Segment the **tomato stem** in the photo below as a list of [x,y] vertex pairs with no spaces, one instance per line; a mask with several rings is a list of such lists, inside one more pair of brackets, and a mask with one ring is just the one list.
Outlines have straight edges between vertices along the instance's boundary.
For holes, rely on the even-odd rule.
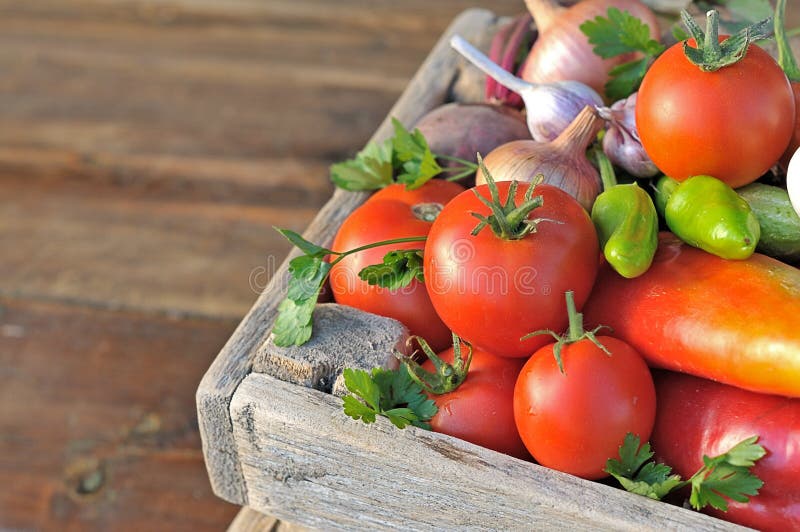
[[771,17],[746,27],[739,31],[722,42],[719,39],[719,13],[715,10],[709,10],[706,14],[706,32],[702,30],[687,11],[683,10],[681,14],[681,19],[692,37],[695,41],[696,47],[689,46],[688,41],[683,41],[683,50],[688,60],[699,67],[702,71],[712,72],[735,63],[744,57],[750,44],[756,41],[768,38],[772,35],[773,26]]
[[601,325],[590,331],[584,330],[583,318],[583,314],[577,311],[574,299],[574,292],[570,290],[565,292],[567,311],[569,323],[567,332],[563,335],[559,335],[551,330],[541,330],[530,333],[522,337],[521,341],[537,335],[544,334],[549,334],[556,340],[553,346],[553,354],[561,373],[567,375],[563,364],[562,351],[564,346],[581,341],[586,340],[590,341],[607,355],[611,357],[611,353],[596,337],[596,333],[601,329],[609,327]]
[[605,191],[609,190],[618,184],[615,172],[612,163],[599,146],[594,149],[596,160],[603,186],[603,190]]
[[491,199],[487,199],[474,188],[473,191],[477,198],[493,212],[488,216],[473,212],[471,214],[480,221],[471,233],[474,237],[488,225],[497,237],[506,240],[519,240],[536,231],[538,223],[545,219],[528,219],[529,215],[537,208],[543,205],[543,199],[541,195],[533,196],[536,186],[543,180],[543,176],[539,175],[528,186],[523,197],[523,203],[517,207],[515,201],[517,192],[520,182],[515,180],[511,182],[505,203],[501,202],[497,185],[484,163],[482,158],[478,155],[479,166],[486,180]]
[[456,334],[452,332],[454,354],[453,363],[447,363],[433,351],[429,345],[422,337],[412,336],[408,342],[416,341],[435,368],[434,373],[426,370],[410,356],[406,356],[398,352],[394,353],[405,366],[411,378],[430,394],[439,395],[451,392],[458,388],[466,379],[472,359],[473,351],[470,344],[463,342],[467,346],[468,352],[466,358],[462,354],[462,342]]

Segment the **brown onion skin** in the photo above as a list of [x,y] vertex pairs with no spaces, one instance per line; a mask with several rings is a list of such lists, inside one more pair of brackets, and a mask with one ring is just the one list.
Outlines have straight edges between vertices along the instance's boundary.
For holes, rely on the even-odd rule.
[[[592,178],[582,180],[576,184],[571,180],[565,179],[563,170],[564,164],[562,156],[554,153],[548,156],[547,149],[542,149],[546,144],[533,141],[520,140],[511,142],[499,147],[488,154],[483,162],[496,182],[516,180],[523,183],[530,183],[541,173],[544,177],[543,182],[565,190],[578,200],[589,213],[596,197],[601,192],[602,186],[597,170],[584,157],[583,161],[577,159],[570,165],[575,172]],[[476,177],[476,186],[487,183],[483,173],[479,171]],[[538,154],[532,157],[532,152]]]
[[[421,118],[415,126],[425,137],[433,153],[461,158],[473,162],[477,162],[477,154],[487,154],[498,146],[514,140],[532,138],[521,111],[504,106],[488,104],[475,104],[449,103],[436,108]],[[439,160],[441,167],[459,166],[459,162]]]
[[[604,95],[604,87],[609,78],[608,73],[611,68],[635,58],[636,54],[625,54],[608,59],[602,59],[594,53],[586,35],[578,27],[585,21],[600,16],[606,17],[608,8],[613,7],[629,12],[646,23],[650,28],[650,36],[659,40],[660,36],[657,18],[652,10],[638,0],[584,0],[568,8],[553,5],[555,0],[527,0],[526,2],[539,28],[539,35],[518,74],[524,80],[535,83],[545,83],[566,80],[580,81],[590,86],[600,94]],[[551,12],[555,10],[560,14],[554,17]],[[545,12],[544,16],[537,16],[537,12]]]
[[[589,212],[602,187],[599,173],[586,157],[586,150],[605,123],[592,107],[587,106],[557,138],[548,142],[539,142],[532,140],[520,140],[509,142],[494,149],[483,158],[483,163],[495,181],[506,181],[533,182],[540,173],[545,183],[558,187],[571,195]],[[486,180],[483,172],[479,170],[476,176],[476,185],[485,184]]]

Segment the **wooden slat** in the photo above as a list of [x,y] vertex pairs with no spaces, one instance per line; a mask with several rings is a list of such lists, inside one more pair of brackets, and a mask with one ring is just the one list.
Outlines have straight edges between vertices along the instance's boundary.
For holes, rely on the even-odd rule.
[[[246,491],[238,460],[229,409],[230,401],[238,385],[250,371],[254,352],[262,342],[270,327],[280,300],[284,297],[289,256],[277,271],[267,287],[213,363],[201,382],[197,393],[198,413],[206,460],[212,484],[216,493],[227,500],[241,504],[247,504]],[[387,138],[391,131],[390,117],[394,116],[405,123],[413,123],[426,112],[444,101],[456,72],[457,56],[449,47],[449,37],[456,32],[468,38],[480,34],[495,17],[486,10],[470,10],[459,16],[441,38],[392,110],[373,136],[373,141]],[[366,194],[338,191],[320,212],[304,234],[307,239],[325,245],[330,242],[342,220],[365,199]]]
[[232,400],[231,411],[251,508],[321,530],[392,530],[400,526],[405,530],[662,530],[666,529],[718,531],[746,529],[694,512],[522,461],[448,436],[411,427],[399,431],[383,417],[370,426],[345,416],[340,400],[327,394],[283,382],[263,374],[252,373],[243,381]]
[[120,531],[163,530],[195,532],[224,530],[238,509],[215,497],[207,479],[195,418],[193,391],[205,368],[236,325],[233,320],[181,319],[130,312],[109,312],[55,303],[40,303],[0,297],[0,509],[0,530]]

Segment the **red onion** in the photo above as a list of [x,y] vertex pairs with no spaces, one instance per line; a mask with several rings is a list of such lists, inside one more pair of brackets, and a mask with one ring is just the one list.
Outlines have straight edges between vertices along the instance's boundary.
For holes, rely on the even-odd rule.
[[432,152],[438,156],[440,165],[444,168],[464,165],[458,160],[464,160],[477,164],[477,153],[488,153],[498,146],[513,140],[530,139],[530,135],[521,112],[505,106],[482,104],[449,103],[436,108],[422,117],[415,126],[424,136]]
[[615,7],[629,13],[645,22],[650,28],[650,34],[656,38],[660,36],[657,19],[652,11],[638,0],[584,0],[568,8],[561,6],[554,0],[524,0],[539,31],[539,35],[519,73],[520,77],[532,83],[549,83],[567,80],[581,81],[603,95],[610,68],[635,58],[630,54],[625,54],[609,59],[603,59],[594,53],[586,35],[578,27],[585,21],[600,16],[607,16],[608,7]]

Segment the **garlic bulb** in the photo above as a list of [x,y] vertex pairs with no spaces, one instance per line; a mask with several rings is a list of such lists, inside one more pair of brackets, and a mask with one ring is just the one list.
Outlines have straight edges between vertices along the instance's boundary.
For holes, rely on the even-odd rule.
[[598,110],[599,114],[609,122],[609,126],[603,138],[603,150],[613,164],[623,169],[632,176],[640,178],[647,178],[655,176],[659,171],[647,154],[641,144],[635,122],[635,112],[637,92],[630,96],[613,104],[610,108],[602,108]]
[[[586,149],[604,125],[604,121],[592,106],[586,106],[563,132],[551,142],[542,142],[523,140],[515,141],[499,146],[484,157],[484,165],[496,181],[510,181],[531,182],[541,173],[543,182],[560,188],[576,198],[588,212],[602,187],[599,173],[586,157]],[[483,172],[479,170],[476,179],[476,185],[485,183]]]

